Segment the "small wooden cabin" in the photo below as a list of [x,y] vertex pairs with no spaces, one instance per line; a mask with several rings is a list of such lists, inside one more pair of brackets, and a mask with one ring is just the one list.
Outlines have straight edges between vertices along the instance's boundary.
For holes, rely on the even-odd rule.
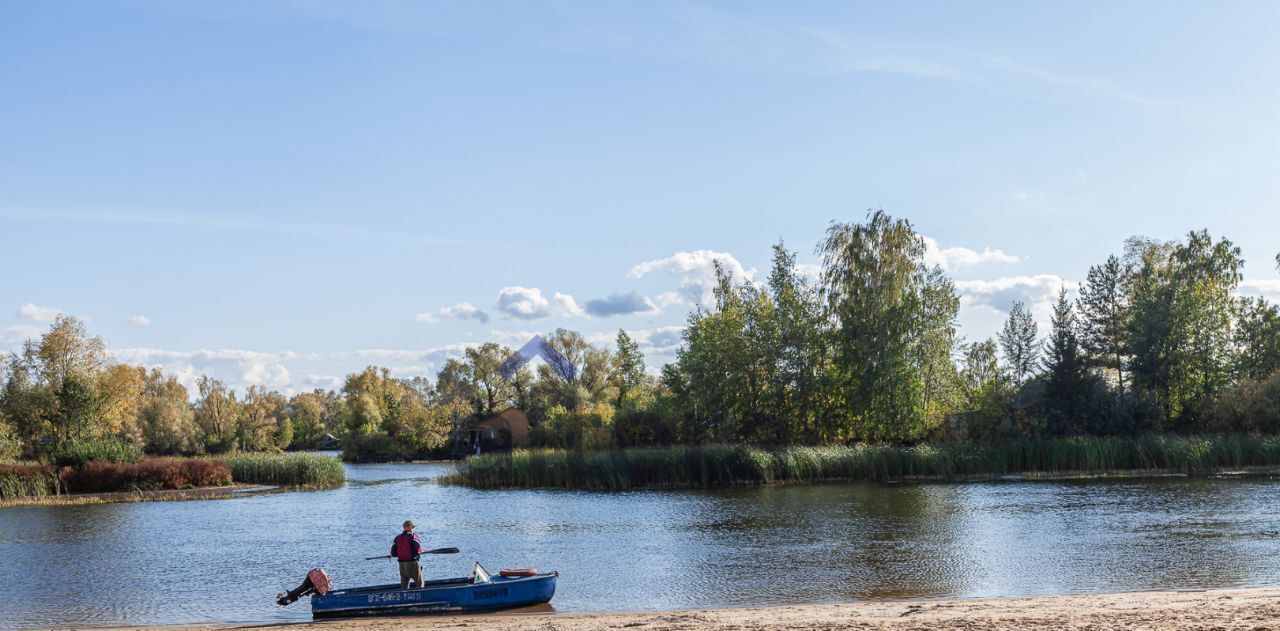
[[519,408],[511,407],[475,423],[469,429],[469,445],[473,454],[492,451],[506,451],[526,443],[530,428],[530,423],[526,414]]

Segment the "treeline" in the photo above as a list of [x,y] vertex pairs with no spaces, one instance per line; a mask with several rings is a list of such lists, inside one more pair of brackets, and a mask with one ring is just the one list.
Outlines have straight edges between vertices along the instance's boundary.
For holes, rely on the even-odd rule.
[[924,242],[909,223],[879,211],[860,224],[833,224],[819,245],[823,268],[813,284],[797,273],[794,255],[775,245],[773,268],[764,287],[717,273],[716,305],[692,314],[678,361],[664,368],[662,381],[678,412],[669,428],[678,443],[825,444],[861,441],[981,440],[1078,435],[1135,435],[1154,432],[1280,432],[1280,311],[1264,299],[1236,296],[1243,263],[1238,247],[1198,230],[1179,242],[1131,238],[1121,254],[1091,268],[1074,301],[1061,287],[1047,334],[1042,337],[1025,303],[1015,303],[997,338],[967,343],[956,332],[955,321],[960,301],[954,286],[941,269],[924,264]]
[[1137,435],[1167,433],[1280,433],[1280,310],[1264,299],[1237,296],[1243,261],[1235,245],[1199,230],[1176,242],[1131,238],[1122,252],[1091,268],[1074,301],[1064,286],[1053,309],[1050,330],[1041,335],[1026,305],[1016,302],[997,338],[966,342],[955,329],[960,297],[944,270],[925,264],[925,243],[909,223],[877,210],[861,223],[834,223],[818,247],[823,263],[816,279],[800,273],[794,253],[774,245],[772,270],[763,284],[736,279],[717,265],[714,304],[691,313],[676,360],[651,377],[638,343],[623,330],[608,347],[590,343],[582,334],[559,328],[545,338],[577,371],[557,371],[542,363],[504,380],[500,367],[514,352],[506,346],[486,342],[447,362],[432,381],[425,377],[399,378],[376,366],[348,376],[340,389],[287,396],[255,385],[240,393],[205,375],[192,393],[170,375],[110,361],[103,343],[74,318],[60,317],[45,334],[4,359],[0,406],[0,458],[55,458],[58,451],[125,443],[155,454],[207,454],[319,447],[326,433],[338,437],[348,460],[378,460],[437,457],[469,451],[466,431],[475,421],[514,406],[525,411],[533,424],[526,446],[583,449],[726,443],[767,446],[982,441],[1085,435]]
[[515,405],[526,410],[536,425],[532,437],[538,445],[606,447],[612,443],[614,410],[647,408],[653,394],[653,380],[646,375],[642,353],[626,332],[619,332],[617,353],[588,343],[580,333],[560,329],[548,335],[548,342],[579,369],[571,380],[545,366],[521,369],[510,382],[502,379],[499,367],[513,352],[507,347],[491,343],[467,349],[462,359],[449,359],[433,383],[425,377],[395,378],[384,368],[372,367],[348,376],[340,390],[306,392],[290,396],[255,385],[239,394],[220,380],[201,375],[193,392],[162,371],[112,361],[101,338],[89,335],[82,321],[61,315],[39,339],[29,340],[19,352],[0,358],[0,460],[31,459],[59,465],[136,460],[141,451],[154,455],[193,455],[309,449],[326,446],[326,435],[337,437],[348,460],[384,460],[441,457],[466,449],[467,430],[474,421]]

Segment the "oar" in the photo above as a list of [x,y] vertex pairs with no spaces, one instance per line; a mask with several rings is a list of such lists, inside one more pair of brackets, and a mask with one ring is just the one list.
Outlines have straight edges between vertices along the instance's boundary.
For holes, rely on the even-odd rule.
[[[456,554],[461,551],[455,547],[448,547],[446,548],[441,548],[422,551],[420,554]],[[382,556],[368,557],[364,560],[372,560],[393,558],[393,555],[384,555]]]

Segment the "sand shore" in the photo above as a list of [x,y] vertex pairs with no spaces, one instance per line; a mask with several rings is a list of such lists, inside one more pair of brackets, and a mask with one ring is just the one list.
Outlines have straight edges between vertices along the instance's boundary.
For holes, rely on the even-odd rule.
[[523,613],[477,616],[365,619],[265,627],[293,631],[305,628],[332,631],[380,630],[385,631],[415,631],[431,629],[479,629],[499,631],[710,630],[759,630],[910,629],[914,630],[1061,629],[1090,630],[1117,629],[1182,629],[1247,630],[1280,629],[1280,589],[1249,589],[1178,592],[1145,592],[1099,595],[956,600],[927,600],[660,612],[579,614]]

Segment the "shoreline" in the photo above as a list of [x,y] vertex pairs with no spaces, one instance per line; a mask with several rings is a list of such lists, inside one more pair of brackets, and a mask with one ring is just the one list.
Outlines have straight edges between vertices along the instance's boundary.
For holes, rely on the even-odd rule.
[[282,487],[254,484],[234,484],[225,486],[198,487],[187,489],[169,489],[87,493],[69,493],[40,497],[22,498],[0,501],[0,508],[27,506],[66,506],[117,503],[188,501],[230,498],[234,496],[269,492],[277,490]]
[[139,629],[176,629],[180,628],[297,630],[302,628],[330,631],[416,631],[481,628],[497,631],[604,631],[608,629],[729,631],[749,629],[818,630],[855,629],[912,629],[923,630],[962,629],[1151,629],[1191,628],[1247,630],[1280,628],[1280,588],[1238,588],[1217,590],[1146,591],[1089,595],[1039,596],[961,599],[922,599],[823,604],[782,605],[763,607],[596,613],[514,612],[481,615],[363,618],[307,622],[242,625],[194,625],[186,627],[133,627]]

